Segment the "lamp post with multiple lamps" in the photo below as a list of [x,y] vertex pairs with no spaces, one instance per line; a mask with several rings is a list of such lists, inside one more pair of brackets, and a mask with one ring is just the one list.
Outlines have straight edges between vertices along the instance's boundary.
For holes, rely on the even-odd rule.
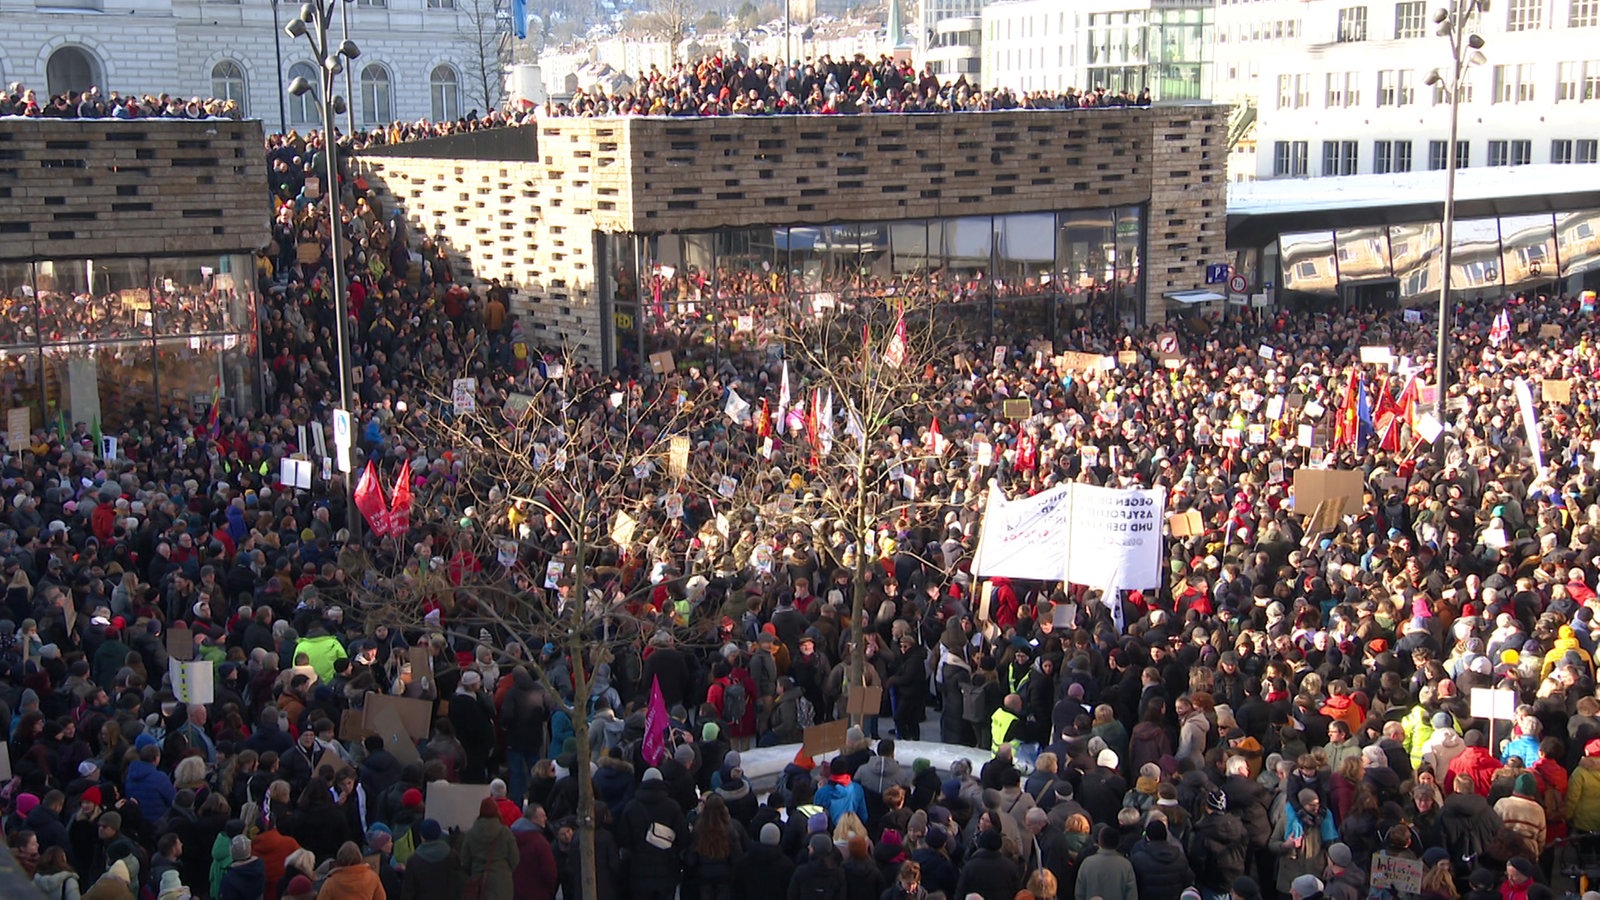
[[[314,85],[303,77],[297,77],[289,84],[289,92],[298,98],[314,92],[320,108],[323,129],[324,193],[328,200],[330,220],[329,245],[338,365],[340,408],[354,415],[352,358],[349,328],[349,312],[340,206],[339,168],[335,124],[336,116],[347,109],[345,98],[334,94],[337,76],[361,54],[356,45],[347,38],[334,45],[330,43],[329,33],[335,4],[352,0],[310,0],[301,6],[298,15],[284,27],[290,38],[306,39],[318,65],[320,84]],[[351,494],[347,506],[350,540],[359,542],[360,516]],[[347,492],[353,492],[354,471],[346,472]],[[340,453],[350,452],[340,447]]]
[[1446,421],[1446,396],[1449,380],[1448,354],[1451,319],[1450,283],[1453,260],[1453,238],[1459,121],[1465,74],[1471,67],[1481,65],[1487,60],[1482,51],[1485,41],[1480,35],[1470,30],[1471,19],[1475,14],[1488,11],[1489,0],[1452,0],[1452,7],[1438,9],[1433,18],[1438,34],[1447,39],[1452,54],[1449,72],[1434,69],[1428,76],[1425,84],[1447,90],[1450,98],[1450,122],[1445,162],[1446,190],[1442,222],[1441,277],[1436,355],[1437,387],[1434,414],[1441,423]]
[[271,5],[273,16],[274,40],[275,55],[277,78],[277,96],[280,114],[280,134],[287,134],[286,100],[284,90],[284,80],[283,61],[281,43],[281,30],[282,26],[279,17],[279,10],[280,0],[271,0]]

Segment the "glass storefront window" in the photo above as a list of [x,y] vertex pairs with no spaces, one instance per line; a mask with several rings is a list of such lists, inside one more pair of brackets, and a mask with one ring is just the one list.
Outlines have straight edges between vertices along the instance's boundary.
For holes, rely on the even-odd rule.
[[1558,214],[1556,218],[1556,238],[1562,278],[1590,271],[1600,265],[1600,210],[1585,210]]
[[1391,259],[1388,230],[1382,226],[1342,229],[1336,231],[1338,269],[1341,282],[1350,283],[1385,280],[1392,277]]
[[1281,234],[1279,238],[1285,290],[1308,293],[1331,294],[1336,293],[1339,280],[1334,237],[1331,231]]
[[1499,288],[1503,284],[1500,267],[1501,260],[1499,222],[1496,218],[1458,220],[1454,225],[1450,285],[1451,291],[1472,291]]
[[164,406],[158,393],[151,341],[136,340],[47,346],[44,351],[44,393],[49,425],[54,426],[63,412],[68,426],[135,421],[153,417]]
[[1503,251],[1501,265],[1504,282],[1510,288],[1556,279],[1557,275],[1555,234],[1553,217],[1549,214],[1503,217],[1500,221],[1500,232]]
[[247,329],[251,323],[242,320],[253,285],[253,279],[249,270],[239,273],[237,258],[229,256],[208,256],[152,260],[152,276],[156,329],[157,334],[205,334]]
[[35,266],[35,288],[39,303],[40,328],[45,342],[62,341],[109,341],[149,337],[152,325],[148,263],[143,259],[99,261],[81,260],[41,261]]
[[38,306],[35,292],[33,266],[27,263],[0,263],[0,346],[36,344],[38,340]]

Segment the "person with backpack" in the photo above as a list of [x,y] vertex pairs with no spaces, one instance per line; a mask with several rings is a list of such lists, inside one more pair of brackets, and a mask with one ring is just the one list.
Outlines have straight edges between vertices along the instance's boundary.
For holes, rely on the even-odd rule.
[[707,694],[707,701],[715,709],[733,749],[742,751],[750,748],[756,727],[755,704],[751,701],[756,695],[755,684],[749,673],[743,667],[721,662],[713,669],[715,678]]
[[768,727],[761,740],[762,746],[772,746],[781,744],[800,743],[803,739],[803,728],[808,727],[807,720],[814,726],[814,709],[791,677],[779,677],[780,693],[776,701]]
[[668,794],[660,770],[652,768],[646,770],[633,799],[625,808],[615,832],[631,878],[631,897],[635,900],[674,900],[681,877],[681,863],[690,838],[687,817]]

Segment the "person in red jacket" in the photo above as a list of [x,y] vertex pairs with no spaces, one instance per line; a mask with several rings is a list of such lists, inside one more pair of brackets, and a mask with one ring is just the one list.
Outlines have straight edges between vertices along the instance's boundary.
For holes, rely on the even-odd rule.
[[1488,750],[1486,738],[1481,731],[1472,728],[1464,736],[1466,747],[1449,765],[1443,784],[1451,786],[1458,775],[1467,775],[1472,781],[1475,793],[1487,798],[1491,788],[1495,772],[1501,768],[1500,764]]

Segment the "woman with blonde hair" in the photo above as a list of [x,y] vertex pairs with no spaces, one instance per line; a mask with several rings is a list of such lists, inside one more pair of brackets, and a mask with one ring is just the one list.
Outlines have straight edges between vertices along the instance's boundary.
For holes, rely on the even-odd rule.
[[852,837],[859,836],[868,837],[868,831],[861,819],[854,812],[845,812],[839,818],[835,826],[832,837],[835,844],[841,847],[847,846]]
[[1048,869],[1041,868],[1033,873],[1027,881],[1026,888],[1037,900],[1056,900],[1058,888],[1056,876]]

